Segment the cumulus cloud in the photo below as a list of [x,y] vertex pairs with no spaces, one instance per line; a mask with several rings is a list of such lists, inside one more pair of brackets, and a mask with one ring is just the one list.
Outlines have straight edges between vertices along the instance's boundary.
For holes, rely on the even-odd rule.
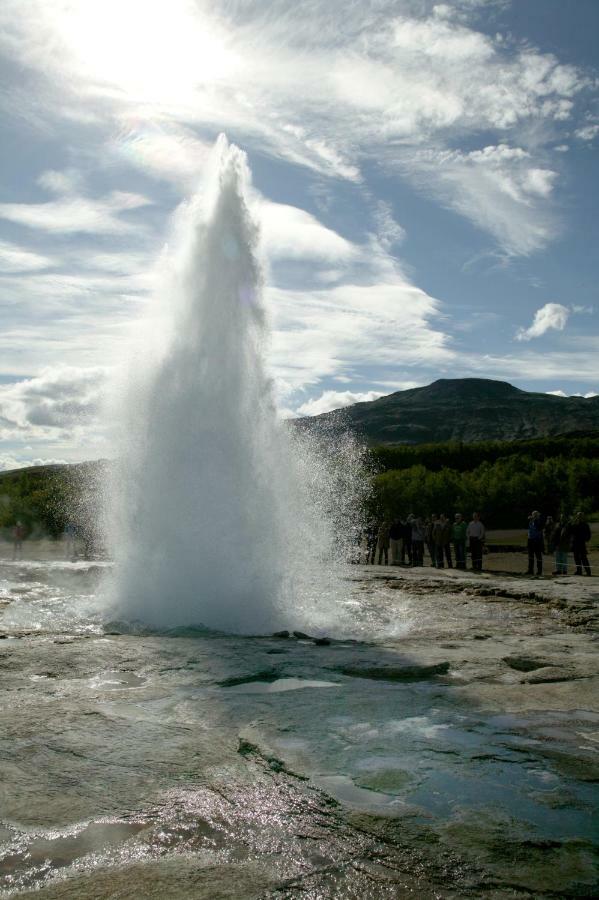
[[359,402],[370,401],[377,399],[382,396],[384,396],[384,392],[374,391],[374,390],[363,392],[340,391],[326,390],[318,397],[308,400],[297,408],[297,413],[302,416],[313,416],[349,406]]
[[516,335],[516,339],[520,341],[527,341],[542,336],[549,330],[563,331],[567,323],[570,313],[570,309],[560,304],[554,303],[548,303],[536,311],[532,324],[526,329],[520,328]]
[[25,440],[71,436],[83,428],[96,425],[103,391],[106,385],[107,369],[100,367],[85,369],[65,366],[43,370],[39,375],[10,384],[0,385],[0,434],[4,440],[11,439]]
[[33,458],[26,456],[11,454],[0,454],[0,470],[4,471],[34,466],[51,465],[65,464],[67,460],[60,458],[47,458],[39,457]]
[[596,392],[592,391],[587,392],[583,394],[579,392],[569,394],[559,388],[558,390],[551,391],[545,392],[550,395],[562,397],[566,397],[570,396],[575,397],[580,397],[586,399],[590,399],[599,396]]
[[599,133],[599,124],[589,124],[578,129],[574,132],[576,137],[583,141],[589,142],[593,140]]

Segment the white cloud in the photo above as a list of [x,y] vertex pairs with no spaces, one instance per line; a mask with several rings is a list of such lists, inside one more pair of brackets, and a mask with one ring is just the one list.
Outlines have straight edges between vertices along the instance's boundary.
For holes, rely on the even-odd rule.
[[96,427],[102,397],[106,384],[107,370],[101,366],[88,369],[63,366],[45,370],[37,376],[10,384],[0,385],[0,434],[3,440],[16,439],[21,441],[45,439],[74,434],[83,428]]
[[499,144],[468,152],[431,149],[413,152],[411,156],[406,155],[401,164],[402,168],[426,190],[435,194],[449,207],[464,215],[482,229],[491,233],[509,255],[527,255],[543,247],[556,234],[557,224],[554,212],[548,204],[557,176],[555,171],[534,165],[529,153],[522,148]]
[[22,456],[18,456],[13,454],[0,454],[0,470],[4,471],[34,466],[65,464],[67,460],[60,458],[44,458],[40,457],[34,458]]
[[212,149],[212,143],[201,140],[188,129],[173,123],[142,122],[133,127],[123,128],[118,136],[109,143],[109,152],[124,162],[158,179],[169,182],[186,190],[194,187]]
[[592,141],[599,133],[599,124],[591,124],[578,129],[574,132],[576,137],[583,141]]
[[256,209],[261,226],[262,239],[267,255],[273,258],[304,259],[322,259],[335,262],[347,261],[357,254],[353,245],[334,231],[324,226],[313,215],[299,208],[283,204],[275,203],[265,200],[257,200]]
[[580,397],[585,399],[589,399],[594,397],[599,396],[596,392],[590,391],[584,394],[578,393],[569,394],[559,388],[558,390],[551,391],[545,392],[550,395],[562,397]]
[[[445,161],[443,178],[430,179],[414,161],[420,148],[433,145],[442,152],[462,139],[490,131],[497,134],[495,148],[502,148],[511,129],[530,126],[538,136],[572,115],[573,100],[593,83],[578,69],[504,35],[491,36],[473,27],[477,3],[416,4],[389,0],[367,5],[333,0],[304,7],[288,0],[249,0],[224,6],[214,0],[157,0],[152,5],[138,0],[66,0],[5,1],[0,12],[0,38],[6,52],[38,77],[38,118],[66,116],[104,122],[112,151],[154,176],[185,185],[205,156],[205,143],[196,130],[231,130],[245,145],[337,178],[360,182],[363,161],[385,158],[491,234],[511,253],[530,253],[549,242],[556,231],[545,206],[558,176],[543,160],[542,139],[525,163],[515,155],[476,160],[475,154]],[[513,230],[508,226],[518,204],[521,208]]]
[[527,341],[542,336],[549,330],[563,331],[567,323],[570,313],[570,309],[560,304],[554,303],[548,303],[536,311],[532,324],[526,329],[519,329],[516,335],[516,339],[520,341]]
[[16,245],[9,242],[0,240],[0,274],[10,274],[45,269],[53,266],[55,262],[52,258],[38,253],[21,246]]
[[390,204],[384,201],[379,201],[376,206],[375,213],[375,220],[377,228],[377,237],[380,244],[386,251],[390,250],[392,246],[400,243],[404,240],[406,233],[404,229],[394,218]]
[[382,396],[384,396],[384,392],[375,391],[359,392],[326,390],[319,397],[308,400],[297,408],[297,414],[304,416],[313,416],[328,412],[335,409],[340,409],[359,402],[370,401],[377,399]]
[[400,364],[408,368],[419,365],[437,366],[447,364],[455,357],[447,336],[431,323],[440,315],[440,303],[411,284],[390,266],[386,271],[370,270],[370,282],[337,285],[330,288],[311,291],[296,291],[271,288],[268,293],[274,324],[273,344],[271,359],[274,372],[290,386],[290,390],[316,384],[324,377],[342,377],[351,373],[368,371],[368,378],[375,382],[381,370],[386,373]]
[[107,234],[121,235],[126,234],[136,234],[144,229],[138,224],[119,217],[124,212],[151,205],[152,201],[138,194],[115,191],[105,197],[94,200],[82,197],[69,197],[43,203],[0,203],[0,218],[31,228],[53,233],[69,234],[76,233]]
[[83,184],[83,179],[80,172],[73,168],[61,171],[51,170],[46,170],[37,179],[39,185],[51,193],[62,194],[77,193],[81,188]]

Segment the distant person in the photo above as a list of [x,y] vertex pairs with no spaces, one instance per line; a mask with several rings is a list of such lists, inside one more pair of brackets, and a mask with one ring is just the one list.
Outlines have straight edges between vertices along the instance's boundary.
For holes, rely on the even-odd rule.
[[527,539],[528,561],[528,566],[527,575],[534,575],[534,565],[536,559],[536,572],[537,576],[541,576],[543,572],[544,535],[543,524],[540,512],[536,510],[530,514],[528,521],[528,535]]
[[438,517],[436,513],[432,513],[430,517],[425,522],[425,541],[429,553],[431,566],[436,566],[437,555],[434,540],[434,530],[435,522],[438,521]]
[[478,512],[473,512],[471,522],[467,525],[466,535],[469,542],[469,547],[472,563],[472,570],[478,572],[482,571],[483,552],[486,533],[485,528],[481,520]]
[[391,565],[400,565],[400,550],[402,539],[403,528],[400,519],[395,518],[392,523],[389,532],[390,556]]
[[13,546],[13,560],[21,559],[22,554],[22,547],[25,536],[25,528],[23,524],[20,520],[17,520],[12,530]]
[[75,555],[76,526],[71,522],[66,524],[64,531],[65,545],[65,554],[67,559],[73,559]]
[[454,522],[451,528],[451,540],[454,546],[456,565],[457,569],[466,570],[466,542],[467,524],[460,513],[455,513]]
[[550,540],[551,546],[555,555],[555,569],[553,574],[557,576],[563,575],[567,575],[568,565],[568,553],[571,547],[572,539],[571,527],[564,515],[558,519],[553,528]]
[[590,541],[591,535],[590,526],[584,519],[582,512],[577,512],[575,516],[571,527],[572,539],[572,548],[576,569],[574,575],[583,575],[582,570],[584,566],[585,575],[591,576],[591,569],[588,558],[586,543]]
[[555,523],[552,516],[548,515],[543,528],[544,544],[544,552],[548,554],[554,554],[554,548],[552,538],[555,527]]
[[412,520],[412,565],[415,567],[421,567],[424,563],[425,524],[422,518],[418,517]]
[[377,548],[378,554],[378,564],[381,565],[384,557],[384,564],[388,566],[388,555],[390,539],[389,537],[390,527],[389,523],[387,521],[383,521],[380,526],[378,534]]
[[433,565],[438,568],[443,568],[443,524],[440,516],[435,514],[431,522],[429,543],[431,547],[431,560]]
[[448,567],[452,568],[452,561],[450,545],[451,530],[449,521],[444,515],[440,515],[433,521],[432,534],[432,541],[434,549],[435,559],[435,564],[437,568],[444,568],[444,559],[447,560]]
[[366,529],[366,552],[367,550],[366,564],[375,564],[375,559],[378,537],[378,525],[375,521],[370,521]]
[[451,524],[449,520],[445,515],[441,515],[440,518],[442,525],[442,549],[448,568],[453,568],[453,565],[451,549]]
[[412,550],[412,524],[414,516],[410,514],[406,520],[402,522],[402,532],[401,561],[404,566],[407,558],[407,564],[411,566],[413,561]]

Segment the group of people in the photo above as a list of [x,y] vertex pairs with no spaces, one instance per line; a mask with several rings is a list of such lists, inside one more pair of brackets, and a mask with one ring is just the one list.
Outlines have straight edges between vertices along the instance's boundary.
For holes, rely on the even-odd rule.
[[372,521],[366,529],[366,562],[373,565],[377,559],[379,564],[423,566],[425,547],[428,551],[432,565],[441,568],[454,566],[459,569],[467,569],[467,553],[469,552],[473,571],[481,571],[486,533],[479,514],[475,511],[469,524],[460,513],[456,513],[453,522],[444,515],[434,514],[425,519],[413,515],[379,523]]
[[[460,513],[456,513],[453,522],[444,515],[433,514],[425,519],[413,515],[380,522],[371,521],[366,528],[366,564],[423,566],[426,547],[431,565],[441,569],[446,565],[450,568],[467,569],[467,554],[470,554],[472,571],[482,571],[486,534],[479,514],[475,511],[469,524]],[[555,520],[550,516],[544,517],[536,510],[529,515],[527,544],[528,558],[527,574],[541,576],[543,572],[543,556],[548,553],[554,556],[553,576],[568,575],[569,553],[574,555],[575,575],[592,575],[586,546],[591,537],[590,526],[580,511],[570,518],[564,515]]]
[[570,551],[574,555],[575,570],[574,574],[591,576],[592,572],[587,553],[587,545],[591,537],[590,527],[582,512],[578,512],[571,518],[564,515],[554,521],[552,516],[543,517],[539,511],[535,510],[530,514],[528,522],[528,569],[527,574],[531,575],[535,574],[535,562],[537,576],[543,575],[543,553],[553,554],[555,566],[552,574],[556,576],[568,575],[568,564]]

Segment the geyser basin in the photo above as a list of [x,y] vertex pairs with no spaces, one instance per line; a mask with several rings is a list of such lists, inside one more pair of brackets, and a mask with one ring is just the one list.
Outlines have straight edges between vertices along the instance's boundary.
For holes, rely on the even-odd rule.
[[[196,631],[193,636],[153,633],[106,634],[85,610],[99,573],[72,569],[57,583],[56,569],[38,563],[33,584],[30,567],[0,564],[0,593],[12,597],[0,614],[2,682],[0,699],[2,806],[0,825],[0,887],[10,895],[38,887],[40,900],[110,896],[262,898],[275,895],[334,897],[496,898],[502,900],[597,896],[597,802],[599,713],[596,709],[596,651],[593,634],[570,629],[571,608],[558,611],[539,602],[475,595],[478,582],[465,576],[448,581],[427,572],[377,579],[368,570],[353,568],[353,579],[344,582],[347,606],[360,615],[360,642],[332,642],[325,646],[297,638],[253,638]],[[567,645],[567,680],[537,685],[504,661],[522,657],[525,645],[530,655],[563,667]],[[584,605],[594,590],[586,581],[576,588]],[[559,587],[548,583],[535,589],[550,594]],[[383,670],[390,678],[368,677]]]

